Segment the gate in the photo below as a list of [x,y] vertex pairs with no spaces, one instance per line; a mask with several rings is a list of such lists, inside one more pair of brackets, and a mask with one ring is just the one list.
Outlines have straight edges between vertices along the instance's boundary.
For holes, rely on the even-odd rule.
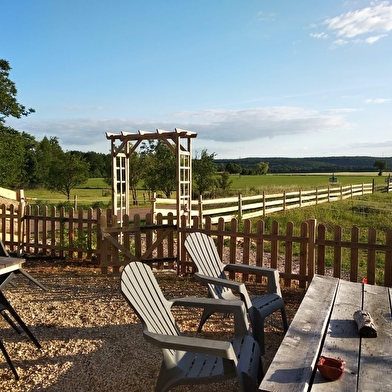
[[100,252],[100,266],[103,273],[107,273],[108,267],[112,267],[114,272],[119,272],[120,267],[132,261],[142,261],[149,264],[153,267],[160,269],[168,268],[173,269],[177,267],[177,249],[175,249],[174,233],[177,229],[173,214],[169,214],[167,218],[167,224],[163,224],[163,219],[162,214],[158,214],[155,218],[155,224],[152,214],[147,214],[144,221],[140,219],[140,215],[135,215],[131,226],[128,214],[123,216],[122,225],[117,224],[118,221],[116,215],[110,216],[102,215],[100,222],[101,231]]

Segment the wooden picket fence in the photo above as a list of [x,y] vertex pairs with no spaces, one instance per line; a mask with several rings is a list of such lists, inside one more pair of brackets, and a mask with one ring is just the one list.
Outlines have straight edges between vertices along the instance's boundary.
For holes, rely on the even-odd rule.
[[[223,218],[218,220],[218,225],[214,225],[212,219],[207,218],[202,230],[199,218],[195,217],[192,226],[188,228],[183,224],[179,230],[182,234],[181,241],[185,241],[186,235],[197,230],[203,231],[215,239],[219,255],[224,262],[231,263],[250,264],[269,267],[278,269],[285,286],[290,286],[293,281],[298,281],[300,287],[305,287],[315,274],[330,275],[356,282],[360,281],[366,277],[369,284],[379,284],[392,287],[392,230],[386,230],[384,238],[378,238],[376,230],[371,228],[365,234],[366,241],[360,241],[360,230],[356,227],[349,229],[349,240],[345,239],[345,234],[341,226],[335,226],[332,232],[328,233],[327,227],[321,224],[317,225],[316,220],[310,220],[301,224],[296,231],[292,222],[287,223],[286,227],[280,227],[278,221],[273,221],[269,232],[266,231],[264,220],[257,221],[256,229],[253,233],[251,220],[245,220],[240,230],[238,219],[232,219],[229,225]],[[190,260],[179,262],[180,272],[184,273],[193,266]],[[181,245],[179,260],[186,260],[186,251]],[[240,278],[248,280],[248,276]]]
[[[239,220],[233,217],[229,223],[221,217],[216,225],[211,217],[206,217],[203,222],[197,217],[193,218],[192,225],[187,227],[185,217],[181,225],[177,227],[174,216],[169,216],[169,225],[166,217],[159,213],[155,218],[150,213],[143,218],[136,214],[132,220],[125,215],[123,226],[118,226],[116,217],[111,211],[74,209],[69,210],[34,206],[26,206],[23,222],[23,239],[18,238],[17,234],[5,236],[5,226],[1,225],[1,238],[10,252],[17,252],[21,247],[27,255],[54,257],[63,257],[68,259],[94,261],[105,273],[109,271],[118,272],[120,267],[130,261],[140,259],[159,268],[176,268],[179,274],[194,273],[194,268],[183,247],[183,242],[188,234],[197,230],[201,230],[212,236],[216,241],[218,251],[224,262],[251,264],[278,268],[284,285],[288,286],[297,281],[301,287],[305,287],[314,274],[328,274],[357,282],[366,277],[370,284],[378,283],[392,288],[392,230],[380,233],[371,228],[360,230],[354,226],[348,232],[338,225],[331,230],[313,220],[301,223],[300,227],[296,227],[290,222],[283,228],[275,220],[267,230],[264,220],[259,220],[254,227],[249,219]],[[16,209],[3,206],[0,210],[0,222],[11,219],[10,225],[14,227],[19,215]],[[235,278],[247,280],[253,277],[238,276]]]

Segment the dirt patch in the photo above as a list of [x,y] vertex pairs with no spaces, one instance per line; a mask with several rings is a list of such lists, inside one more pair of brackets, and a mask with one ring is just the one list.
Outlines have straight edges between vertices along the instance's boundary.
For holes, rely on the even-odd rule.
[[[19,374],[21,380],[15,381],[2,355],[0,355],[0,390],[4,392],[13,391],[73,391],[77,392],[88,391],[106,392],[153,391],[161,360],[161,351],[143,340],[141,325],[137,317],[119,292],[119,275],[102,275],[99,268],[70,262],[34,260],[26,263],[25,268],[49,289],[46,293],[21,276],[15,279],[16,287],[8,286],[4,293],[43,346],[40,351],[23,335],[18,335],[1,316],[0,321],[0,335]],[[176,275],[174,271],[155,272],[160,285],[166,297],[203,296],[207,294],[205,287],[189,276],[181,277]],[[284,335],[278,314],[266,318],[266,353],[263,359],[264,371],[268,367]],[[201,336],[216,339],[230,337],[233,331],[231,319],[216,314],[206,324]],[[177,307],[174,311],[180,329],[190,335],[195,335],[201,313]],[[282,290],[290,323],[303,296],[303,290],[294,288]],[[236,379],[222,383],[209,385],[208,391],[239,391]],[[179,386],[172,391],[205,391],[207,386]],[[250,286],[250,292],[260,288]]]

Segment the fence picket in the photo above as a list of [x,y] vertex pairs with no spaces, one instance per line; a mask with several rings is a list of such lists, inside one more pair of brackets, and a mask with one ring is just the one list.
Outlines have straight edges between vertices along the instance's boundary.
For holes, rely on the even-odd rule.
[[[308,274],[308,280],[311,280],[315,273],[314,266],[314,240],[315,242],[314,233],[314,227],[315,223],[314,220],[309,222],[302,222],[300,229],[300,238],[308,238],[308,242],[309,246],[307,246],[307,243],[303,241],[300,242],[299,271],[301,277],[306,277]],[[306,278],[301,278],[299,284],[301,288],[306,288]],[[313,252],[313,258],[311,256]],[[290,284],[290,282],[287,283]]]
[[278,266],[278,258],[279,250],[278,252],[279,246],[278,242],[279,228],[279,224],[276,220],[272,222],[271,235],[271,268],[275,268],[275,270]]
[[[367,271],[367,277],[366,277],[369,284],[375,284],[376,276],[376,249],[374,248],[369,248],[368,250]],[[368,243],[371,244],[376,244],[377,242],[377,234],[375,229],[371,228],[370,228],[368,232]]]
[[351,231],[351,242],[353,245],[350,250],[350,280],[353,281],[357,281],[358,277],[358,273],[359,253],[359,248],[355,246],[359,241],[359,228],[357,227],[353,227]]
[[[392,250],[386,250],[385,255],[385,268],[384,281],[384,285],[388,287],[392,287]],[[386,235],[386,245],[392,247],[392,230],[387,230]]]

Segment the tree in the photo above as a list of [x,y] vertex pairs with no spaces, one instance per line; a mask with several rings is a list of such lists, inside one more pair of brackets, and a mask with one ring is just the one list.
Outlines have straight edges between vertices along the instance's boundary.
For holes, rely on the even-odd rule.
[[150,191],[155,192],[159,190],[163,192],[167,198],[170,198],[171,194],[176,188],[176,163],[175,156],[169,148],[164,142],[160,141],[156,143],[149,141],[149,144],[144,144],[141,158],[145,169],[143,176],[144,186]]
[[238,164],[230,162],[226,164],[225,171],[226,171],[230,174],[241,174],[242,170],[242,167]]
[[0,123],[4,123],[6,118],[10,116],[16,118],[20,118],[23,116],[27,116],[36,111],[31,108],[28,109],[23,105],[17,102],[16,98],[17,94],[17,90],[14,82],[9,79],[9,71],[12,69],[9,64],[7,60],[0,59]]
[[256,164],[254,168],[254,173],[258,175],[263,175],[267,174],[269,168],[269,164],[265,162],[260,162]]
[[36,170],[35,153],[36,142],[34,137],[26,133],[21,133],[0,123],[0,186],[2,187],[14,189],[19,188],[23,188],[30,185],[30,183],[34,178]]
[[133,204],[137,206],[137,186],[142,178],[144,171],[144,167],[143,162],[140,156],[137,152],[133,152],[135,153],[132,153],[129,159],[129,186],[131,190],[132,194]]
[[[81,155],[85,161],[89,163],[89,178],[104,178],[111,177],[111,154],[98,153],[93,151],[86,152],[82,152]],[[111,180],[109,184],[111,186]],[[72,151],[74,153],[76,152]]]
[[373,166],[379,171],[378,175],[381,176],[384,170],[385,171],[387,167],[387,162],[383,160],[378,160],[376,161],[375,161]]
[[35,154],[37,169],[35,177],[35,182],[37,186],[44,186],[47,184],[50,170],[55,161],[60,157],[62,157],[64,153],[60,145],[57,137],[52,137],[48,138],[45,136],[41,141],[37,143]]
[[203,149],[201,153],[200,160],[197,156],[193,161],[193,179],[195,190],[199,195],[203,195],[204,192],[212,190],[216,184],[216,178],[217,168],[214,162],[215,153],[208,154],[206,149]]
[[227,194],[227,193],[230,189],[232,182],[233,182],[231,178],[230,180],[230,174],[226,171],[221,173],[217,181],[218,185],[218,188],[222,190],[223,194]]
[[46,187],[50,190],[59,192],[67,196],[69,202],[71,190],[77,186],[85,183],[88,179],[89,169],[89,165],[79,156],[70,152],[62,152],[50,162],[48,176],[46,180]]

